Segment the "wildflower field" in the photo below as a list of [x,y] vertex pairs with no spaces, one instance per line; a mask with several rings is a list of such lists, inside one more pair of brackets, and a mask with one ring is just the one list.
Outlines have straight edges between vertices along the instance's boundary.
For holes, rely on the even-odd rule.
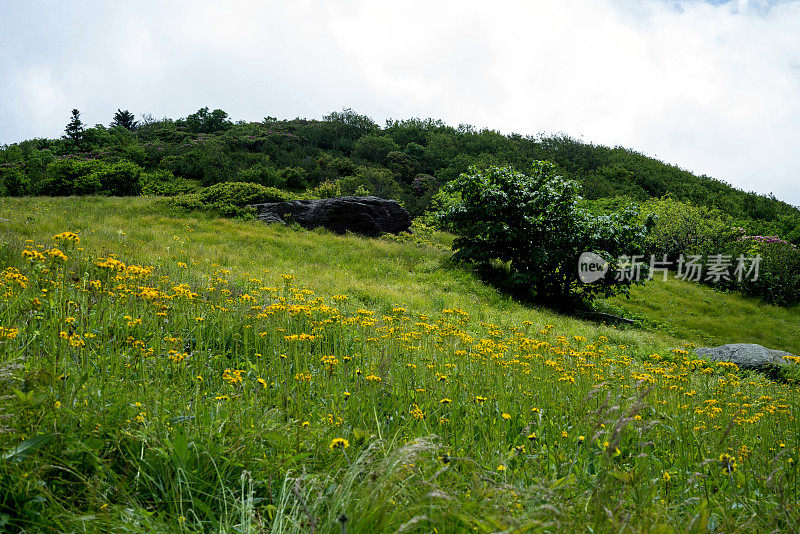
[[139,532],[332,532],[771,531],[798,528],[799,401],[796,382],[777,383],[729,364],[713,364],[693,357],[691,340],[660,331],[621,330],[590,324],[511,302],[448,262],[440,242],[362,239],[161,211],[154,199],[2,199],[0,270],[0,528],[12,531]]

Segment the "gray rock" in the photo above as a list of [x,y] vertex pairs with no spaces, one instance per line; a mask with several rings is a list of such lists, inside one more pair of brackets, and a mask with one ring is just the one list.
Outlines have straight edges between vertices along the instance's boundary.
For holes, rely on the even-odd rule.
[[716,361],[723,361],[732,362],[744,369],[756,369],[779,366],[788,364],[791,361],[784,359],[784,356],[794,356],[787,352],[779,350],[771,349],[756,344],[734,343],[711,348],[696,348],[695,351],[697,355]]
[[411,220],[408,212],[395,201],[373,197],[363,197],[348,196],[326,199],[300,200],[284,202],[257,204],[252,205],[256,210],[256,217],[265,222],[296,223],[308,229],[322,226],[333,232],[341,234],[351,232],[369,236],[377,236],[383,233],[398,233],[411,227]]

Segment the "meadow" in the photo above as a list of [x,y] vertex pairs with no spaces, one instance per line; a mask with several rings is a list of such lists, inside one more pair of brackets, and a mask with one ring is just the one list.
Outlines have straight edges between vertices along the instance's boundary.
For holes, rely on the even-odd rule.
[[449,260],[449,235],[368,239],[169,211],[156,198],[0,198],[0,427],[0,527],[31,532],[329,532],[782,531],[794,528],[800,518],[798,480],[800,402],[796,381],[774,382],[758,374],[700,360],[690,350],[699,342],[753,341],[800,352],[784,329],[800,320],[798,308],[782,309],[675,280],[638,287],[629,301],[612,299],[600,305],[643,318],[644,328],[621,328],[588,322],[513,301]]

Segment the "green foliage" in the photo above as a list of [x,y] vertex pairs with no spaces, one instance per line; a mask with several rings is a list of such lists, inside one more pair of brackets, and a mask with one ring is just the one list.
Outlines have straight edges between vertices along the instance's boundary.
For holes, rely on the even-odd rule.
[[729,243],[741,234],[739,230],[734,229],[732,218],[716,209],[699,206],[665,197],[661,199],[648,201],[641,205],[642,217],[653,216],[656,224],[645,242],[645,252],[661,258],[665,253],[669,261],[675,262],[680,255],[702,255],[717,254],[726,249]]
[[243,182],[224,182],[202,189],[196,193],[184,194],[177,196],[170,200],[171,205],[188,210],[212,210],[227,216],[244,216],[253,214],[253,209],[246,207],[250,204],[287,201],[294,199],[293,195],[275,188],[266,187],[259,184]]
[[141,194],[145,195],[164,196],[173,196],[190,192],[195,188],[183,178],[174,176],[171,172],[163,170],[157,170],[151,173],[141,173],[140,179],[142,190]]
[[[558,176],[555,167],[547,162],[537,162],[528,176],[507,167],[490,167],[484,171],[473,167],[448,186],[451,191],[461,193],[461,204],[445,212],[444,219],[458,235],[453,244],[454,259],[488,266],[497,260],[508,265],[510,286],[519,291],[532,292],[538,300],[565,305],[572,305],[579,301],[590,301],[597,296],[627,291],[634,278],[613,279],[619,256],[638,254],[649,224],[637,223],[635,210],[607,216],[597,216],[579,208],[578,183]],[[578,277],[578,259],[582,252],[594,252],[609,262],[611,272],[594,284],[582,284]]]
[[354,155],[368,162],[384,166],[387,162],[387,157],[390,152],[396,152],[399,148],[397,144],[389,137],[369,134],[359,138],[355,144],[353,149]]
[[[167,156],[160,160],[159,167],[170,171],[174,174],[189,179],[200,181],[203,186],[207,186],[226,181],[236,175],[234,162],[229,149],[222,139],[201,137],[193,143],[189,143],[183,150]],[[159,145],[149,148],[158,152]]]
[[118,196],[131,196],[140,194],[142,189],[140,182],[141,168],[130,162],[121,162],[110,165],[102,165],[96,170],[90,174],[81,176],[74,181],[73,193],[78,195],[93,194],[98,194]]
[[323,123],[314,128],[306,128],[304,133],[316,144],[324,149],[332,149],[349,155],[352,151],[354,143],[363,136],[377,132],[380,128],[373,120],[366,116],[357,114],[354,110],[347,108],[339,112],[333,112],[323,117]]
[[392,173],[386,169],[360,166],[355,175],[342,178],[340,181],[342,193],[346,195],[352,195],[361,188],[370,195],[390,199],[398,199],[402,193],[402,188],[394,179]]
[[423,223],[428,226],[441,230],[450,231],[454,231],[452,224],[446,214],[458,208],[462,203],[462,197],[460,191],[448,184],[447,186],[440,189],[434,194],[427,210],[422,217]]
[[220,109],[216,109],[210,112],[208,107],[203,107],[193,114],[188,115],[185,120],[186,126],[189,131],[193,133],[213,133],[230,128],[232,124],[226,112]]
[[286,186],[285,176],[276,170],[273,166],[266,164],[258,164],[240,171],[237,177],[237,181],[257,183],[263,186],[281,188]]
[[95,194],[121,196],[129,196],[141,194],[140,177],[142,170],[138,165],[125,161],[109,164],[99,160],[67,158],[55,161],[48,165],[45,178],[34,186],[36,194],[54,196],[83,195]]
[[[730,260],[729,276],[719,280],[704,278],[700,280],[724,289],[739,290],[745,295],[761,297],[767,302],[788,307],[800,302],[800,252],[795,245],[778,237],[746,236],[743,228],[735,226],[731,217],[718,210],[679,201],[672,198],[646,201],[641,207],[644,215],[652,215],[657,223],[645,241],[645,253],[655,255],[659,260],[664,254],[674,266],[681,256],[701,256],[701,262],[706,270],[714,256],[722,255]],[[740,258],[752,258],[760,256],[758,275],[744,273],[740,275],[734,273]],[[745,271],[751,269],[749,260],[744,262]]]
[[78,181],[100,169],[103,165],[100,161],[94,160],[79,159],[68,158],[54,161],[47,166],[45,178],[34,185],[34,194],[53,196],[66,196],[75,194],[75,185]]
[[30,185],[30,181],[26,173],[16,166],[9,166],[7,167],[0,167],[0,196],[20,196],[27,193]]
[[[506,166],[525,173],[536,160],[553,161],[559,175],[579,182],[581,195],[593,201],[621,197],[641,202],[666,196],[699,209],[718,210],[751,235],[776,235],[800,245],[800,210],[771,196],[738,190],[721,181],[695,174],[624,148],[589,144],[564,136],[526,137],[463,125],[453,127],[434,119],[389,120],[383,129],[371,119],[348,108],[330,114],[319,120],[266,118],[261,122],[233,124],[224,110],[203,108],[183,119],[158,119],[142,114],[137,125],[132,113],[118,109],[111,127],[84,128],[77,111],[63,140],[33,139],[0,148],[0,169],[16,168],[14,172],[3,171],[7,184],[0,192],[9,195],[38,194],[51,188],[47,167],[56,158],[98,160],[109,166],[125,160],[141,167],[144,173],[167,170],[177,177],[207,186],[228,181],[250,182],[300,193],[327,181],[339,180],[343,191],[353,193],[360,188],[374,195],[397,199],[415,217],[428,211],[440,185],[457,178],[471,167]],[[99,186],[89,181],[80,189],[91,192]],[[70,187],[55,187],[63,195]]]
[[[744,236],[730,244],[725,251],[731,258],[735,265],[740,255],[749,258],[760,257],[757,277],[744,273],[740,280],[732,276],[730,281],[720,281],[720,286],[737,289],[746,295],[757,296],[768,302],[783,306],[789,306],[800,303],[800,251],[797,246],[776,237],[754,236]],[[745,262],[745,269],[750,268],[750,262]]]
[[310,198],[333,198],[342,196],[341,187],[338,181],[325,181],[310,191]]
[[281,170],[279,173],[279,179],[280,183],[284,184],[287,189],[294,191],[299,191],[305,189],[307,185],[308,174],[306,170],[300,167],[290,167]]

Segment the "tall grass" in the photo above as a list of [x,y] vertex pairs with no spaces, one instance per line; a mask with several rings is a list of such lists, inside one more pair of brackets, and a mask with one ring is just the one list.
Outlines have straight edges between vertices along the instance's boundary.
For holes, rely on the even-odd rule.
[[0,281],[0,386],[3,390],[0,478],[0,524],[29,531],[314,531],[318,532],[555,530],[686,529],[787,529],[797,522],[798,389],[692,356],[682,341],[669,335],[595,326],[513,303],[449,264],[439,248],[164,213],[150,200],[3,200],[5,224]]

